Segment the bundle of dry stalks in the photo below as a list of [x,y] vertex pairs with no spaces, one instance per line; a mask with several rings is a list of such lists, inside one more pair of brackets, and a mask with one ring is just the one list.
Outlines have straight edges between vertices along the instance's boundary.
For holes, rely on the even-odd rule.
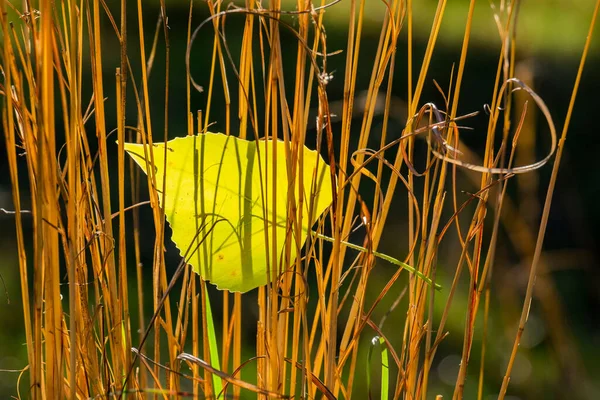
[[[483,155],[476,156],[459,139],[468,118],[458,112],[475,2],[467,10],[462,51],[447,89],[440,91],[446,103],[434,105],[422,97],[447,2],[440,0],[424,55],[414,71],[412,1],[386,0],[375,59],[359,65],[367,0],[316,4],[299,0],[291,12],[274,0],[268,6],[251,0],[242,9],[212,0],[197,5],[190,2],[187,24],[186,93],[173,93],[170,89],[172,60],[169,34],[185,28],[184,21],[169,19],[169,6],[162,0],[158,26],[145,26],[146,2],[120,2],[120,8],[101,0],[71,1],[25,1],[20,6],[1,0],[2,54],[2,118],[12,184],[28,365],[22,373],[19,396],[39,399],[131,397],[250,397],[351,398],[356,385],[365,386],[365,364],[377,358],[376,381],[367,373],[367,389],[385,398],[425,399],[434,395],[428,385],[437,349],[448,335],[447,318],[458,294],[467,299],[463,327],[451,334],[464,340],[454,396],[462,399],[468,367],[477,374],[478,397],[482,399],[486,368],[485,349],[493,339],[487,329],[492,276],[500,226],[520,234],[520,257],[532,260],[520,321],[501,387],[496,388],[504,398],[529,310],[562,149],[598,9],[596,5],[562,135],[557,138],[548,108],[533,90],[515,76],[517,0],[503,4],[496,14],[501,42]],[[186,96],[188,136],[210,129],[217,108],[223,132],[245,138],[279,138],[289,145],[288,163],[292,166],[307,138],[326,156],[336,188],[333,204],[318,230],[334,239],[331,245],[315,235],[298,258],[282,266],[275,251],[272,264],[281,266],[268,285],[249,295],[214,291],[186,266],[175,277],[167,276],[165,219],[151,175],[147,183],[155,233],[151,265],[143,265],[139,216],[143,178],[124,154],[123,143],[130,140],[151,144],[176,136],[169,129],[169,101]],[[406,218],[406,230],[399,240],[408,250],[402,260],[436,283],[436,266],[441,263],[453,278],[440,290],[398,266],[384,286],[372,282],[377,268],[393,268],[374,257],[396,198],[407,199]],[[536,170],[552,158],[554,166],[537,232],[509,215],[514,208],[505,191],[515,175]],[[535,136],[536,125],[524,117],[534,108],[546,118],[553,136],[551,154],[540,162],[530,159],[534,143],[517,139]],[[347,44],[342,53],[328,47],[325,17],[338,7],[349,9]],[[391,87],[396,80],[407,80],[402,136],[390,140],[389,123],[398,113]],[[120,65],[108,76],[105,58],[114,56],[105,25],[111,24],[120,47]],[[163,91],[151,92],[149,83],[152,65],[164,63]],[[226,25],[244,23],[238,53],[228,41]],[[453,236],[457,259],[440,260],[439,244]],[[327,90],[332,78],[343,82],[343,100],[330,102]],[[208,7],[211,17],[200,24],[192,16],[195,7]],[[333,75],[327,60],[345,56],[345,68]],[[210,60],[210,70],[199,71],[192,62],[199,53]],[[165,115],[152,114],[150,100],[161,96]],[[352,234],[367,251],[358,253],[344,244]],[[295,68],[284,68],[284,51],[295,53]],[[397,54],[400,34],[408,36],[407,54]],[[376,324],[372,313],[384,303],[386,317]],[[203,35],[213,40],[211,48],[192,45]],[[294,48],[283,48],[282,34],[295,37]],[[366,88],[357,88],[357,77],[371,74]],[[399,62],[408,63],[407,76],[396,76]],[[193,105],[192,96],[201,89],[204,106]],[[479,359],[470,363],[476,335]],[[397,315],[391,335],[385,318]],[[249,341],[242,332],[255,329],[257,339]],[[33,230],[24,229],[23,218],[32,218]],[[126,44],[139,46],[139,54],[133,57]],[[155,34],[152,44],[139,32]],[[28,177],[29,187],[18,185],[22,176]],[[24,195],[32,214],[24,215]],[[143,306],[150,295],[153,309]],[[478,318],[484,329],[474,330]],[[151,294],[143,283],[152,281]],[[106,115],[116,113],[116,124]]]

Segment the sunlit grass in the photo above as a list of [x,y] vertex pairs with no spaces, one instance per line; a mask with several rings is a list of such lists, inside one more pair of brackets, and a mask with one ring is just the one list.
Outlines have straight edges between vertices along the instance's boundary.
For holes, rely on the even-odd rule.
[[[438,394],[431,375],[436,355],[450,334],[459,342],[460,361],[452,397],[463,398],[468,391],[483,399],[485,385],[505,397],[537,280],[547,290],[537,297],[547,308],[552,305],[552,284],[538,275],[544,235],[563,147],[557,148],[540,222],[523,221],[506,190],[519,173],[533,174],[546,163],[535,157],[535,138],[541,120],[556,134],[548,108],[529,86],[514,77],[528,76],[515,55],[520,42],[538,49],[535,33],[522,34],[517,26],[537,32],[539,13],[523,8],[516,26],[515,8],[499,8],[495,25],[487,5],[464,2],[461,6],[416,2],[344,2],[316,10],[299,1],[294,14],[278,13],[276,1],[266,10],[226,9],[224,3],[201,3],[213,16],[197,34],[210,38],[211,46],[191,46],[201,21],[164,19],[147,26],[148,4],[142,1],[104,4],[100,1],[58,3],[41,0],[38,10],[14,19],[19,8],[2,1],[2,118],[12,188],[27,359],[19,396],[36,398],[213,397],[221,395],[259,397],[350,398],[378,392],[381,397],[427,399]],[[299,258],[285,261],[272,248],[270,283],[249,294],[217,292],[182,262],[174,275],[166,260],[167,229],[155,174],[143,177],[125,156],[123,144],[127,139],[150,145],[183,134],[193,135],[211,130],[214,122],[223,132],[249,139],[280,138],[290,150],[284,154],[290,182],[303,172],[298,149],[311,140],[330,165],[330,181],[337,192],[328,213]],[[471,117],[458,114],[470,45],[492,38],[497,42],[498,64],[489,99],[484,151],[477,155],[459,140]],[[492,276],[503,231],[530,272],[524,293],[511,293],[513,313],[521,316],[517,327],[488,327],[491,297],[512,289],[496,284]],[[422,96],[436,48],[446,40],[463,43],[448,86],[438,90],[443,101],[435,105]],[[392,213],[405,215],[406,225],[393,241],[406,252],[383,263],[376,258]],[[392,85],[397,79],[408,83],[401,136],[391,139]],[[512,350],[505,345],[504,381],[489,377],[489,349],[498,345],[498,331],[510,331]],[[587,40],[564,127],[557,131],[563,144],[592,34],[574,27],[569,40]],[[172,59],[172,31],[186,31],[190,60]],[[327,25],[343,25],[347,43],[341,54],[327,45]],[[168,109],[186,103],[187,132],[172,132]],[[328,89],[331,78],[342,83],[344,95],[334,124]],[[289,199],[289,232],[301,226],[303,197]],[[141,231],[140,209],[149,203],[153,232]],[[141,241],[154,241],[148,263],[142,264]],[[228,23],[243,24],[240,36],[223,36]],[[415,36],[427,37],[425,54],[414,53]],[[107,54],[120,65],[109,75],[103,74]],[[377,49],[367,62],[358,62],[365,45]],[[198,70],[192,53],[210,61],[210,68]],[[175,76],[169,71],[189,60],[186,76]],[[333,75],[328,63],[334,56],[345,66]],[[184,78],[187,90],[174,93],[171,84]],[[379,34],[378,42],[365,42],[365,31]],[[398,54],[400,38],[408,38],[406,54]],[[124,44],[135,42],[141,52],[133,56]],[[161,64],[165,76],[151,75],[154,65]],[[429,284],[445,276],[441,292]],[[31,215],[20,205],[28,192]],[[149,104],[160,98],[160,117]],[[24,216],[32,219],[33,230],[24,229]],[[406,76],[398,74],[400,62],[408,65]],[[369,77],[365,87],[357,87],[358,77]],[[532,109],[545,119],[526,119]],[[19,185],[20,177],[28,177],[29,190]],[[151,79],[161,81],[161,91],[149,85]],[[202,105],[192,101],[200,90]],[[452,252],[438,251],[450,242]],[[160,0],[166,18],[170,9]],[[92,98],[82,94],[92,86]],[[296,245],[291,233],[286,244]],[[398,198],[406,203],[397,211]],[[290,166],[301,165],[295,175]]]

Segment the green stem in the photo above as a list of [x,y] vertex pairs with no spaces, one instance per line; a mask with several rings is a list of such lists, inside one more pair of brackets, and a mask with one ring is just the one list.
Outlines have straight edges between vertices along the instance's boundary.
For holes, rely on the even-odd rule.
[[[210,299],[208,294],[208,290],[205,290],[206,308],[206,314],[208,335],[208,339],[209,343],[211,363],[212,367],[218,370],[221,370],[219,359],[219,355],[217,342],[214,323],[212,313],[212,308],[210,304]],[[221,379],[217,376],[213,374],[213,388],[215,397],[221,394],[223,387]]]
[[[356,245],[342,240],[340,243],[351,249],[359,251],[366,253],[370,252],[370,253],[379,258],[404,269],[409,272],[414,274],[428,284],[429,286],[434,285],[436,290],[441,290],[442,287],[438,284],[433,284],[432,280],[419,271],[418,271],[413,267],[397,259],[382,253],[375,251],[371,251],[361,246]],[[313,235],[320,239],[333,243],[334,239],[320,233],[312,231]]]

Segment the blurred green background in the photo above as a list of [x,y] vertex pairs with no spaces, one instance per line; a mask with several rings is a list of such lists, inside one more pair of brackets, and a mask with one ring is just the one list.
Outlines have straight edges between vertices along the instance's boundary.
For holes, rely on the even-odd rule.
[[[596,311],[600,309],[599,212],[600,183],[594,146],[599,144],[595,120],[600,104],[600,38],[596,37],[585,69],[556,188],[545,242],[544,271],[538,282],[536,295],[509,388],[510,399],[589,399],[600,398],[600,321]],[[562,127],[594,4],[592,0],[532,0],[524,2],[520,9],[517,56],[523,71],[531,76],[533,87],[548,105],[558,129]],[[503,231],[494,274],[486,364],[486,399],[496,398],[516,331],[530,264],[519,256]],[[26,358],[13,215],[0,214],[0,370],[18,370],[26,366]],[[481,110],[490,102],[500,45],[490,2],[480,1],[477,5],[458,114]],[[169,111],[169,137],[182,136],[186,130],[185,69],[186,29],[188,5],[185,1],[172,1],[168,3],[171,49],[171,61]],[[421,103],[433,101],[442,108],[442,100],[433,83],[434,78],[444,89],[448,86],[452,65],[458,62],[469,1],[449,1]],[[439,349],[433,368],[429,393],[451,397],[460,359],[466,297],[458,296],[446,329],[451,332]],[[383,2],[368,0],[359,67],[358,92],[367,88],[384,8]],[[402,259],[406,251],[405,194],[399,194],[379,250]],[[549,164],[536,174],[537,180],[527,181],[533,187],[534,198],[523,205],[516,183],[508,191],[524,219],[535,232],[551,168]],[[164,123],[164,46],[159,46],[150,85],[153,124],[156,137],[161,137]],[[436,1],[415,1],[414,21],[415,37],[415,69],[420,65],[436,5]],[[326,13],[328,51],[345,49],[348,18],[348,1],[343,1]],[[200,85],[207,85],[213,36],[211,27],[202,31],[193,48],[192,57],[193,76]],[[105,18],[103,42],[105,82],[114,82],[114,69],[119,66],[118,42],[109,21]],[[398,99],[397,115],[405,115],[401,100],[406,98],[406,34],[403,30],[397,54],[397,67],[394,94]],[[344,53],[329,58],[329,70],[334,71],[334,79],[327,87],[331,102],[342,99],[344,63]],[[476,130],[463,133],[463,140],[481,155],[487,120],[485,112],[465,122]],[[440,249],[439,280],[447,288],[453,272],[443,267],[454,264],[457,256],[456,242],[449,238]],[[476,396],[481,325],[478,321],[465,395],[468,399]],[[0,208],[13,209],[3,140],[0,145]],[[234,56],[239,48],[243,16],[229,16],[226,28],[228,42]],[[142,210],[144,263],[151,266],[152,230],[150,210]],[[159,10],[158,0],[145,2],[146,41],[150,44]],[[0,371],[0,398],[15,395],[18,373]],[[369,304],[395,269],[382,263],[376,270]],[[386,323],[386,332],[394,344],[399,345],[398,328],[403,326],[403,312],[394,312]],[[139,71],[136,20],[131,18],[129,51],[134,71]],[[224,113],[218,107],[223,95],[217,90],[211,117],[213,131],[224,130]],[[549,145],[547,128],[540,118],[537,127],[537,156],[543,157]],[[292,74],[295,63],[295,39],[283,30],[283,46],[293,45],[294,51],[287,52],[286,72]],[[107,87],[107,129],[115,128],[114,89]],[[195,26],[209,15],[203,1],[194,3]],[[24,208],[28,203],[25,159],[20,158]],[[193,93],[192,109],[204,109],[206,94]],[[389,298],[381,304],[373,318],[377,322],[395,299]],[[390,139],[399,135],[403,127],[402,118],[392,121]],[[128,122],[134,124],[136,117],[130,85]],[[355,398],[367,394],[360,374],[356,385]],[[170,246],[168,264],[174,268],[178,260],[177,252]],[[255,317],[250,299],[245,313],[250,327]],[[85,93],[91,94],[91,80],[84,75]],[[445,295],[438,296],[436,312],[441,313]],[[251,344],[256,336],[249,330],[245,342]],[[119,14],[115,1],[109,1],[112,13]],[[464,180],[461,187],[467,191],[476,189]],[[131,285],[136,276],[131,262]],[[287,9],[294,10],[293,2],[286,1]],[[234,83],[231,90],[234,98],[238,87]],[[23,385],[20,393],[26,396],[27,386]],[[116,174],[116,155],[111,163]],[[371,337],[365,332],[365,347]],[[25,217],[28,232],[32,227]],[[236,78],[230,73],[230,84]]]

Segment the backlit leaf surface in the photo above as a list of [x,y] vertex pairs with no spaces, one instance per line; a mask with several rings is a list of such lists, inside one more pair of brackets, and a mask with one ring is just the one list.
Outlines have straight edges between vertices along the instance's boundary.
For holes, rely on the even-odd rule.
[[[277,156],[273,151],[273,140],[250,141],[215,133],[174,139],[168,142],[165,163],[164,143],[155,143],[152,149],[156,174],[156,187],[168,221],[173,231],[172,238],[183,256],[189,247],[198,251],[188,253],[188,261],[201,276],[221,289],[244,292],[266,284],[268,280],[267,262],[272,260],[272,249],[276,248],[278,264],[273,271],[277,274],[283,264],[286,235],[290,235],[291,245],[290,263],[295,259],[296,249],[293,231],[288,221],[288,190],[290,186],[284,142],[277,141]],[[304,198],[300,246],[304,244],[309,230],[317,219],[333,201],[327,164],[318,153],[303,146],[303,184]],[[139,144],[125,143],[125,149],[146,173],[149,165],[150,148]],[[299,183],[297,177],[293,188],[289,192],[294,194],[298,206]],[[309,220],[309,207],[313,198],[314,194],[314,210]],[[162,190],[166,170],[166,184],[164,196]],[[276,183],[275,196],[272,195],[274,179]],[[296,164],[294,174],[299,175]],[[273,235],[273,223],[277,226]]]

